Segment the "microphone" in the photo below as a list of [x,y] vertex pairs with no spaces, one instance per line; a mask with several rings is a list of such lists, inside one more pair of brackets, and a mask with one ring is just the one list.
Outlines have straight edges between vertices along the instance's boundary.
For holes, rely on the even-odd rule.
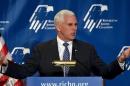
[[75,66],[76,62],[77,61],[71,60],[73,61],[61,61],[55,60],[57,61],[53,61],[52,64],[54,64],[56,66],[62,66],[60,67],[66,66],[71,67]]
[[63,73],[64,77],[68,76],[66,74],[65,68],[67,67],[67,69],[71,67],[75,66],[76,62],[77,61],[53,61],[52,64],[55,64],[53,65],[58,66],[62,68],[63,69]]
[[[52,63],[53,65],[63,67],[64,66],[68,67],[72,67],[76,65],[76,61],[74,60],[66,60],[68,61],[60,60],[56,60],[52,61]],[[78,51],[79,50],[75,49],[74,52]]]

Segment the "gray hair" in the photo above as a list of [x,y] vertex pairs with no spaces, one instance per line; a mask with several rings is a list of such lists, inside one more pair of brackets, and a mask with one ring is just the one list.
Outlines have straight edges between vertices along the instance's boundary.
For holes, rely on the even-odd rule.
[[59,11],[56,15],[55,14],[54,21],[55,26],[59,21],[61,21],[59,22],[64,21],[64,16],[67,15],[71,15],[75,16],[75,13],[69,10],[63,10]]

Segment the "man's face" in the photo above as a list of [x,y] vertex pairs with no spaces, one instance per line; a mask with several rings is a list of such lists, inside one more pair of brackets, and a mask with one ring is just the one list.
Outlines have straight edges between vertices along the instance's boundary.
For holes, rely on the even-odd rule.
[[61,24],[58,25],[58,35],[62,40],[67,41],[73,41],[71,40],[75,39],[77,27],[77,20],[75,16],[71,15],[65,15],[64,17],[64,21],[59,23]]

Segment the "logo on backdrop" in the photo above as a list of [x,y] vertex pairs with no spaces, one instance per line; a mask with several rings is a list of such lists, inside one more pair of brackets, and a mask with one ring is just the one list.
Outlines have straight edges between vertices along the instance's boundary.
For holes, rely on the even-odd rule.
[[9,21],[1,21],[0,19],[0,31],[3,30],[5,30],[5,26],[6,26],[11,22]]
[[[126,70],[130,70],[130,59],[128,58],[125,63],[125,68]],[[118,55],[118,57],[122,54],[124,50],[128,49],[130,46],[123,46],[121,50]]]
[[108,6],[107,5],[99,4],[92,4],[88,11],[83,19],[83,20],[85,23],[84,27],[82,28],[87,29],[90,31],[88,32],[92,32],[94,28],[99,29],[112,29],[113,27],[113,23],[117,22],[117,20],[115,19],[107,19],[103,17],[105,17],[104,14],[107,10],[108,12]]
[[[53,6],[45,5],[38,5],[36,8],[29,21],[30,22],[30,26],[29,29],[31,29],[35,31],[35,33],[37,33],[39,29],[55,29],[54,25],[53,16],[52,15],[54,10]],[[51,18],[53,19],[50,19]]]
[[26,54],[30,54],[30,49],[28,48],[20,47],[16,47],[12,50],[11,54],[14,60],[14,62],[18,63],[19,64],[24,64],[24,57]]

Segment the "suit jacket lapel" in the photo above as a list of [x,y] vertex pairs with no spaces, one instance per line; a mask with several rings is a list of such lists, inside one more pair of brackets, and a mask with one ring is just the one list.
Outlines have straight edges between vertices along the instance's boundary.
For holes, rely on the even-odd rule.
[[52,51],[51,49],[52,53],[50,53],[54,56],[53,59],[54,60],[60,60],[59,55],[57,42],[57,39],[53,39],[55,40],[52,40],[51,47]]
[[72,60],[76,60],[76,59],[78,55],[78,53],[79,47],[76,39],[73,40],[73,41],[72,54]]

